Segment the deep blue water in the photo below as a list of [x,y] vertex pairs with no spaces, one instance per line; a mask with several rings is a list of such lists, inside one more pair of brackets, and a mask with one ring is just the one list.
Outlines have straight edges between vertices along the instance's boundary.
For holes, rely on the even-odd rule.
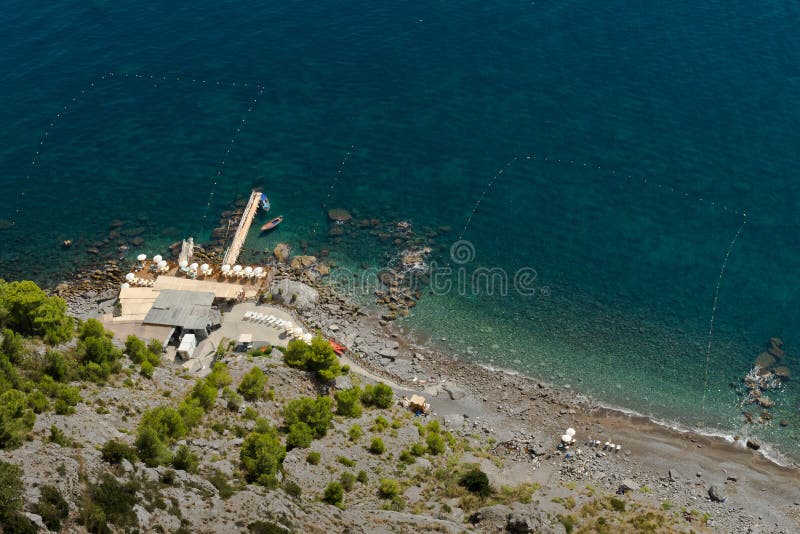
[[[465,357],[542,376],[629,408],[665,419],[765,437],[790,454],[798,454],[800,388],[795,380],[777,395],[776,419],[766,426],[744,427],[731,384],[744,374],[771,335],[785,339],[788,368],[800,374],[800,292],[795,281],[800,263],[800,174],[797,169],[800,141],[800,4],[743,0],[636,5],[626,2],[360,2],[196,2],[190,7],[167,8],[156,2],[8,1],[0,14],[0,219],[16,223],[0,233],[0,273],[7,278],[29,277],[50,284],[94,259],[86,249],[103,241],[114,218],[146,240],[139,249],[152,254],[184,236],[207,237],[222,210],[254,185],[264,185],[287,222],[273,235],[248,241],[251,259],[280,240],[328,248],[341,267],[385,266],[388,244],[368,236],[337,242],[328,239],[324,207],[342,207],[380,221],[410,220],[417,229],[453,227],[435,238],[437,263],[471,273],[478,267],[536,271],[535,295],[426,295],[407,322],[422,335],[442,339]],[[474,245],[475,259],[460,266],[448,261],[448,252],[484,192],[464,237]],[[724,257],[740,227],[720,283],[711,352],[706,352],[712,305]],[[77,244],[67,252],[58,246],[67,237]],[[116,256],[112,243],[100,255]]]

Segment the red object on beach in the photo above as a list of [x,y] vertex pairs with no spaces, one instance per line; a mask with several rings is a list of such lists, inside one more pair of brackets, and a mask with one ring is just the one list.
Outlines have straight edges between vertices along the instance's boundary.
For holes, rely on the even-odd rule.
[[261,229],[262,232],[271,230],[273,229],[280,224],[283,220],[283,215],[276,217],[262,226]]
[[339,344],[333,340],[329,340],[329,343],[337,355],[341,356],[347,349],[346,347],[340,344]]

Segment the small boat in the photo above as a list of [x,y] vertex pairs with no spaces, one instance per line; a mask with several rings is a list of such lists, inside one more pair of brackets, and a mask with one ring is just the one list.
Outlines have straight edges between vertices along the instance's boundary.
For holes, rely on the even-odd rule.
[[271,207],[270,202],[266,194],[262,192],[261,197],[261,206],[264,211],[267,212],[269,211]]
[[331,339],[330,338],[329,343],[330,345],[336,354],[340,356],[343,355],[346,350],[347,350],[346,347],[338,343]]
[[262,226],[261,229],[262,232],[268,231],[273,229],[279,225],[283,220],[283,215],[276,217]]

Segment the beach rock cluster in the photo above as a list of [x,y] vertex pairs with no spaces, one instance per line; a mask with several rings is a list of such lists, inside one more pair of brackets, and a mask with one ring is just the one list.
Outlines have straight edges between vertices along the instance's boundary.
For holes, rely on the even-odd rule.
[[768,410],[775,405],[775,401],[768,396],[765,392],[780,388],[784,382],[790,379],[791,375],[789,368],[784,365],[780,365],[780,360],[784,358],[785,354],[783,347],[783,341],[779,338],[773,337],[769,340],[767,350],[758,354],[753,366],[743,379],[745,390],[745,403],[755,405],[763,409],[762,413],[756,418],[749,410],[743,413],[745,419],[748,423],[757,422],[767,422],[773,418]]

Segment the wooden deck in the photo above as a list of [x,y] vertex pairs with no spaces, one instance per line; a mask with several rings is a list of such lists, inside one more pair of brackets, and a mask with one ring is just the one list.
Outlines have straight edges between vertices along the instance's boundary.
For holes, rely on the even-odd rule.
[[230,246],[226,252],[222,263],[233,266],[236,262],[249,232],[253,220],[258,210],[260,204],[261,192],[253,191],[248,202]]

